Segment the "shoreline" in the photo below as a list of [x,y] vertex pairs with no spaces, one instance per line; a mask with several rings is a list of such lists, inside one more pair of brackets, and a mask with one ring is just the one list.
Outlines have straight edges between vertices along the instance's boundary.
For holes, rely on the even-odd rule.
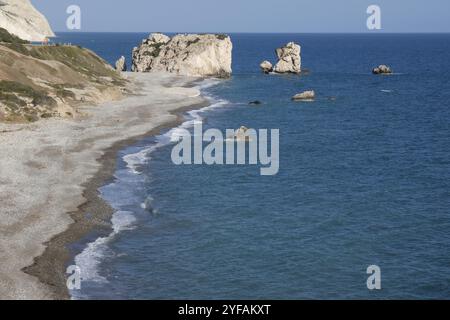
[[[76,189],[81,194],[68,206],[76,207],[72,210],[60,210],[58,215],[63,221],[57,221],[65,226],[64,230],[56,228],[52,234],[47,234],[46,241],[39,245],[41,249],[38,255],[31,257],[32,263],[22,267],[20,271],[26,279],[15,282],[20,288],[8,288],[3,285],[9,282],[1,279],[0,299],[71,299],[66,286],[66,276],[65,271],[67,264],[73,257],[67,245],[75,243],[93,231],[107,234],[111,232],[112,226],[110,220],[114,211],[100,196],[99,188],[114,180],[113,176],[116,168],[118,151],[144,138],[157,134],[163,129],[177,126],[183,122],[185,112],[205,107],[210,103],[199,94],[199,90],[192,88],[192,83],[201,79],[164,74],[127,74],[132,80],[138,95],[133,95],[120,101],[103,104],[95,107],[87,107],[91,120],[97,116],[105,108],[112,105],[119,109],[121,105],[128,105],[119,112],[124,113],[127,108],[135,112],[134,119],[129,119],[129,127],[113,128],[115,135],[112,142],[99,150],[90,150],[94,144],[102,140],[103,134],[97,142],[96,137],[87,137],[89,141],[79,141],[82,145],[76,146],[79,151],[89,153],[95,164],[89,162],[88,166],[95,167],[95,172],[85,174],[83,183],[74,183],[70,186]],[[103,125],[117,126],[106,116]],[[130,129],[122,136],[117,134],[120,129]],[[32,277],[38,283],[29,283],[32,279],[27,277]],[[29,234],[24,233],[21,238],[28,238]],[[46,220],[45,214],[41,213],[41,219]],[[81,125],[77,121],[73,121],[73,125]],[[35,164],[35,170],[39,170],[39,166]],[[0,248],[4,245],[0,238]],[[67,168],[75,171],[79,168]],[[0,230],[4,229],[4,225],[0,225]],[[19,275],[16,269],[16,280]],[[21,133],[28,131],[19,129]],[[53,229],[50,225],[46,228]],[[58,207],[64,207],[61,203]],[[55,226],[56,222],[51,223]]]

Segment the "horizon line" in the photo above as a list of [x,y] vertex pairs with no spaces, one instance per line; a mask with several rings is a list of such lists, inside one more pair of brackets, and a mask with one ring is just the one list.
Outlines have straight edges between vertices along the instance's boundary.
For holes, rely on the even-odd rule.
[[374,35],[379,34],[450,34],[450,31],[427,31],[405,32],[376,31],[352,32],[293,32],[243,32],[239,31],[227,32],[221,31],[217,32],[209,31],[149,31],[83,31],[79,30],[75,31],[61,30],[56,30],[55,33],[131,33],[129,34],[136,33],[176,33],[183,34],[187,33],[192,34],[363,34],[367,35],[372,34]]

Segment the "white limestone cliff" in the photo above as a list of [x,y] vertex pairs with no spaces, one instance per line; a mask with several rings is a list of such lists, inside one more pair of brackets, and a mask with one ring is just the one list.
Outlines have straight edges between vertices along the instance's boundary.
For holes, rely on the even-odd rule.
[[10,33],[15,35],[25,40],[32,41],[42,41],[47,37],[53,37],[54,34],[46,18],[31,4],[30,0],[0,0],[0,28],[4,28]]

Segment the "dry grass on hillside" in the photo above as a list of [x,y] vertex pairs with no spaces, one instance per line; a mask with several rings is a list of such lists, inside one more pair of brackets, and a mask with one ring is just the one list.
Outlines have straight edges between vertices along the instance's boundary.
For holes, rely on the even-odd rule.
[[34,46],[6,33],[0,29],[0,121],[11,121],[16,122],[35,121],[40,118],[55,117],[70,117],[77,113],[77,105],[88,103],[98,103],[110,99],[119,98],[126,82],[112,67],[90,50],[75,46],[63,46],[59,45],[45,46]]

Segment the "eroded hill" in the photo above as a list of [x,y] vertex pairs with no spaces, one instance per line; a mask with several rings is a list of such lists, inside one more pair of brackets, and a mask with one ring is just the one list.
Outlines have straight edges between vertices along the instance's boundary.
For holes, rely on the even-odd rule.
[[78,113],[77,107],[83,104],[95,104],[110,100],[118,99],[122,96],[126,82],[112,67],[90,50],[76,46],[56,45],[32,45],[10,34],[4,29],[0,29],[0,121],[22,122],[29,121],[35,121],[41,118],[56,117],[75,117]]

